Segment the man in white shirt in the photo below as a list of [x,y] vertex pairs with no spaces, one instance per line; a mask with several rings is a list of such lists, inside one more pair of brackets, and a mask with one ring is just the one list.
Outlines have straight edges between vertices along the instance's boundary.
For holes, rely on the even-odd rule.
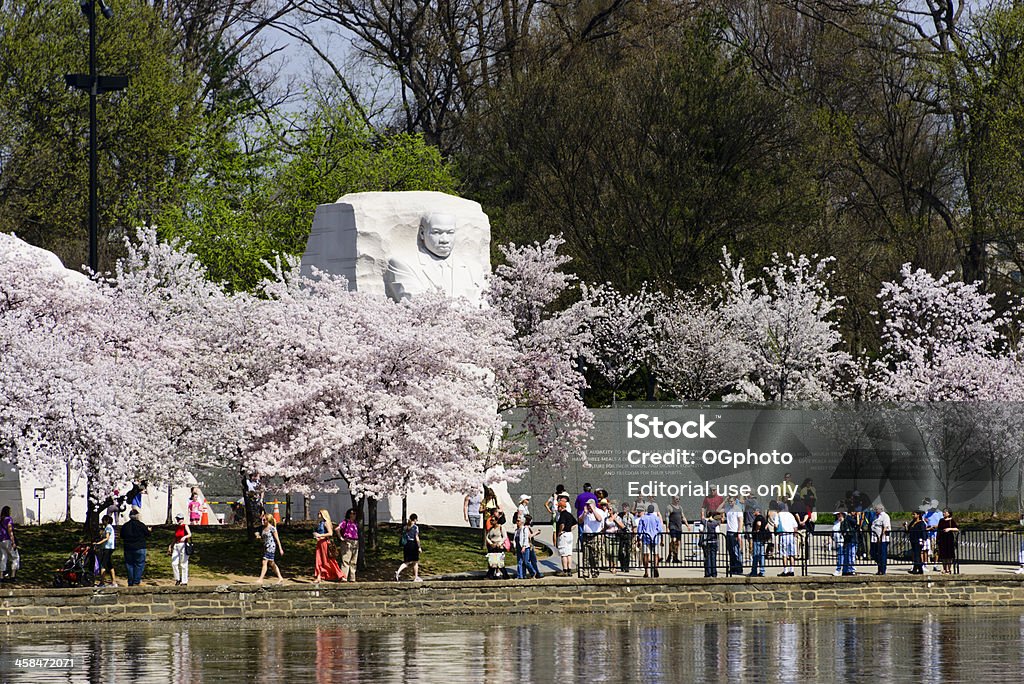
[[591,499],[586,501],[583,513],[579,516],[580,532],[580,542],[584,552],[584,559],[585,567],[589,568],[592,577],[598,577],[598,547],[600,536],[603,531],[603,525],[606,513],[598,507],[597,501]]
[[794,576],[794,563],[796,552],[795,545],[795,539],[798,526],[796,519],[788,510],[778,511],[776,529],[779,538],[779,549],[783,564],[783,570],[779,576]]
[[891,521],[882,504],[875,504],[876,517],[871,524],[870,534],[871,554],[877,565],[877,575],[886,575],[887,557],[891,528]]
[[725,502],[726,528],[726,543],[729,562],[728,576],[738,576],[743,574],[743,559],[740,541],[740,534],[743,528],[744,507],[742,497],[738,500],[730,495]]

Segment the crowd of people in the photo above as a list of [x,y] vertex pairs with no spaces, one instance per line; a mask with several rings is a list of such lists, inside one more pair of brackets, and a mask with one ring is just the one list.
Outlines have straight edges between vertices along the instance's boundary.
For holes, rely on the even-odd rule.
[[[56,570],[58,574],[76,573],[92,577],[99,586],[118,586],[118,569],[114,562],[115,549],[123,550],[124,569],[128,586],[140,585],[146,568],[148,545],[153,530],[139,519],[147,483],[134,483],[129,493],[122,495],[117,489],[99,505],[99,532],[94,538],[76,545],[64,570]],[[328,510],[320,509],[314,529],[315,551],[312,565],[313,581],[355,582],[361,534],[356,509],[347,510],[342,522],[335,526]],[[188,586],[190,560],[195,550],[193,527],[209,524],[209,504],[198,487],[192,487],[185,511],[174,514],[173,537],[165,549],[170,561],[172,578],[176,586]],[[259,514],[260,570],[257,581],[262,584],[268,572],[273,572],[279,583],[285,581],[278,563],[285,553],[277,527],[277,516],[261,510]],[[10,506],[0,508],[0,581],[15,582],[20,567],[20,550]],[[409,529],[403,537],[406,564],[412,564],[415,580],[419,581],[418,562],[419,539],[415,516],[411,516]],[[82,581],[77,576],[71,586]],[[67,582],[59,582],[58,586],[66,586]],[[406,535],[411,542],[405,545]]]
[[[705,577],[717,577],[720,551],[724,543],[727,575],[765,576],[767,558],[780,568],[779,576],[795,576],[798,562],[810,554],[812,544],[835,556],[835,576],[854,576],[857,560],[872,560],[876,575],[887,575],[893,525],[886,508],[858,490],[851,490],[827,512],[832,513],[831,534],[823,534],[818,523],[819,504],[814,483],[808,478],[797,485],[788,472],[772,498],[764,504],[755,496],[722,496],[715,487],[701,502],[698,517],[689,521],[677,496],[663,508],[652,496],[617,504],[605,489],[586,483],[575,497],[560,484],[544,504],[552,526],[551,543],[559,559],[556,575],[571,576],[574,553],[578,548],[584,565],[580,574],[596,576],[601,569],[614,574],[642,566],[645,577],[659,577],[662,565],[703,560]],[[538,534],[529,511],[530,496],[523,495],[512,520],[513,531],[511,543],[505,529],[506,519],[492,490],[485,487],[483,491],[466,495],[463,518],[473,527],[483,526],[488,562],[487,578],[509,578],[504,562],[506,552],[514,549],[517,559],[516,578],[540,577],[533,540]],[[902,527],[910,547],[911,574],[924,574],[930,561],[934,572],[951,573],[955,571],[958,526],[949,509],[939,510],[938,501],[928,499]],[[1024,575],[1024,548],[1019,572]]]
[[[819,566],[821,549],[835,557],[835,576],[855,575],[858,560],[872,560],[878,575],[887,574],[893,523],[885,508],[854,489],[833,507],[830,530],[820,530],[816,489],[809,478],[797,486],[787,473],[775,496],[763,505],[755,496],[723,496],[715,489],[701,501],[698,515],[689,520],[678,496],[663,507],[652,496],[617,503],[607,490],[586,483],[575,497],[559,484],[543,505],[552,526],[551,544],[557,556],[556,576],[572,576],[575,551],[581,551],[581,574],[593,576],[606,570],[613,574],[643,568],[643,577],[659,577],[664,566],[703,561],[705,577],[717,577],[724,544],[726,574],[765,577],[767,560],[780,569],[779,576],[794,576],[799,560],[813,557]],[[509,521],[493,489],[486,486],[465,496],[462,515],[472,528],[481,529],[489,579],[508,579],[513,576],[506,564],[507,553],[514,553],[516,579],[541,578],[536,541],[541,534],[530,511],[531,496],[522,493]],[[128,586],[140,585],[144,573],[150,528],[138,519],[146,483],[140,482],[124,497],[117,492],[104,503],[99,536],[90,544],[92,568],[101,585],[118,586],[113,554],[119,539],[122,545]],[[926,499],[903,526],[902,558],[911,560],[911,575],[928,572],[955,573],[959,526],[948,508],[941,510],[937,500]],[[320,509],[314,528],[315,552],[312,565],[314,581],[355,582],[360,540],[356,509],[350,509],[336,526],[328,510]],[[193,527],[203,524],[207,503],[199,489],[193,487],[185,513],[176,513],[173,539],[167,547],[175,586],[189,584],[189,560],[193,553]],[[272,572],[280,584],[284,579],[278,561],[285,555],[275,516],[260,510],[258,537],[261,541],[259,584]],[[0,581],[15,581],[20,565],[20,551],[9,505],[0,509]],[[397,582],[408,568],[415,582],[422,581],[419,564],[422,547],[418,519],[414,513],[404,522],[399,541],[403,559],[393,576]],[[1018,573],[1024,575],[1024,550],[1022,545]],[[118,518],[127,511],[129,520],[120,525]]]

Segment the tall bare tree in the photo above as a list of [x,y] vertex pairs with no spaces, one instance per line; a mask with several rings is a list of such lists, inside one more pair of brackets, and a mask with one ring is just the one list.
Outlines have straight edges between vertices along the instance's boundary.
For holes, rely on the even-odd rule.
[[[301,20],[291,20],[285,31],[309,44],[339,78],[348,80],[336,57],[320,45],[321,40],[311,26],[322,32],[326,23],[352,39],[352,45],[373,64],[382,68],[395,78],[396,126],[407,132],[418,132],[448,153],[462,142],[461,124],[465,116],[486,106],[484,92],[515,79],[529,67],[535,67],[565,42],[599,39],[617,31],[614,20],[630,3],[626,0],[572,0],[565,2],[540,2],[536,0],[296,0],[302,11]],[[345,84],[355,98],[353,83]]]
[[[1024,96],[1024,8],[1010,0],[978,5],[958,0],[840,0],[826,3],[803,0],[774,0],[765,4],[739,0],[730,3],[737,45],[746,51],[764,79],[792,96],[824,106],[851,145],[855,185],[860,185],[861,200],[875,205],[871,212],[885,224],[907,221],[918,237],[911,239],[921,263],[943,262],[942,251],[949,250],[964,278],[985,285],[1002,274],[991,256],[1016,260],[1020,272],[1020,206],[1001,188],[1020,187],[1021,160],[1005,153],[1020,146],[1021,101]],[[935,226],[944,230],[945,238],[935,241]],[[882,192],[872,177],[883,181],[888,189]]]

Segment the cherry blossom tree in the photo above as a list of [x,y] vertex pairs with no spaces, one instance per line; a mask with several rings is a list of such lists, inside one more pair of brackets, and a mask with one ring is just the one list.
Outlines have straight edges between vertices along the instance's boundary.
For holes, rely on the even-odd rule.
[[[98,322],[88,313],[99,306],[100,300],[95,284],[83,276],[66,271],[54,255],[34,248],[12,236],[0,234],[0,268],[5,275],[0,281],[0,446],[8,459],[20,469],[42,479],[61,477],[72,468],[83,470],[85,449],[79,448],[78,437],[88,435],[89,409],[67,388],[91,385],[96,379],[88,374],[93,368],[80,362],[88,356],[89,330]],[[70,513],[70,493],[66,505]]]
[[[552,236],[543,243],[519,246],[510,244],[499,247],[506,262],[495,268],[487,298],[491,307],[511,324],[512,340],[516,354],[514,362],[496,370],[496,381],[500,389],[499,410],[522,409],[525,415],[523,423],[525,431],[536,441],[536,453],[541,458],[563,463],[586,458],[586,443],[593,418],[582,401],[582,392],[586,385],[579,363],[591,345],[589,327],[597,312],[589,301],[582,299],[562,308],[557,307],[557,301],[573,293],[575,277],[560,270],[571,258],[558,254],[558,249],[565,241],[560,237]],[[510,436],[514,441],[527,435],[521,434]]]
[[937,277],[904,263],[897,281],[884,283],[879,294],[882,343],[879,358],[869,365],[865,385],[870,399],[897,402],[917,430],[927,462],[943,490],[946,500],[980,472],[987,471],[994,485],[993,509],[1005,477],[1021,467],[1020,430],[1024,421],[1017,406],[1024,398],[1024,366],[1006,332],[1010,323],[1019,311],[1012,305],[1007,315],[998,315],[992,305],[992,295],[981,292],[976,284],[955,281],[951,272]]
[[488,450],[504,426],[497,412],[496,390],[490,368],[508,365],[513,355],[506,330],[490,312],[464,308],[440,296],[425,295],[401,304],[348,289],[345,279],[322,273],[305,278],[294,263],[263,286],[268,298],[261,304],[262,325],[255,345],[274,357],[274,369],[243,405],[244,422],[251,427],[246,458],[246,467],[265,476],[286,478],[291,488],[321,487],[325,476],[343,476],[354,495],[378,498],[388,494],[404,494],[414,487],[458,491],[483,480],[486,458],[501,458]]
[[557,311],[554,302],[572,288],[572,278],[559,272],[558,242],[504,250],[508,263],[494,275],[487,308],[475,309],[429,294],[401,304],[349,290],[344,279],[321,273],[305,278],[294,261],[275,268],[257,296],[225,293],[184,246],[159,242],[152,228],[141,229],[112,274],[92,279],[71,275],[44,253],[30,250],[4,235],[0,257],[6,276],[0,284],[0,342],[2,394],[0,440],[19,466],[45,477],[58,467],[85,470],[99,492],[133,478],[180,483],[204,466],[226,465],[284,483],[289,491],[302,491],[342,475],[356,495],[376,497],[425,487],[457,492],[496,474],[491,466],[506,466],[504,477],[516,477],[520,444],[510,439],[501,411],[522,407],[541,456],[566,460],[582,455],[591,418],[579,395],[584,383],[577,365],[587,342],[593,307],[585,301]]
[[[235,409],[239,398],[256,384],[263,357],[248,345],[247,332],[259,325],[252,315],[257,301],[245,292],[227,296],[219,283],[211,282],[205,268],[184,244],[159,242],[154,227],[140,228],[133,242],[126,242],[126,256],[117,263],[114,275],[105,281],[109,297],[120,309],[142,319],[158,339],[159,359],[153,359],[153,367],[166,366],[169,376],[163,391],[150,398],[154,434],[163,438],[163,466],[145,470],[137,475],[172,483],[187,483],[204,468],[218,466],[238,468],[244,444],[244,432]],[[168,502],[168,523],[172,512]]]
[[655,339],[654,368],[660,384],[682,401],[705,401],[717,399],[734,391],[746,376],[751,365],[749,349],[720,304],[710,296],[701,297],[685,292],[675,292],[657,315],[658,334]]
[[832,400],[843,396],[847,390],[842,381],[852,368],[852,359],[842,348],[842,339],[836,318],[841,308],[842,298],[832,294],[828,286],[833,259],[788,254],[784,257],[774,254],[761,279],[747,279],[743,262],[733,263],[729,252],[723,249],[722,269],[724,276],[722,314],[728,322],[728,328],[745,346],[749,364],[746,375],[738,381],[738,390],[727,399],[754,401]]
[[608,382],[612,390],[613,401],[618,390],[626,381],[643,368],[653,369],[657,344],[657,315],[664,305],[664,296],[644,283],[639,291],[634,293],[622,293],[608,283],[595,286],[581,285],[582,298],[590,303],[593,313],[590,323],[590,343],[586,351],[586,362]]
[[976,372],[976,367],[992,367],[984,360],[995,358],[1010,342],[1002,331],[1008,322],[1006,317],[997,315],[991,304],[992,296],[981,292],[976,284],[953,281],[951,272],[936,278],[922,269],[914,270],[910,264],[903,264],[898,281],[884,283],[878,296],[880,302],[881,346],[879,358],[871,364],[868,382],[869,393],[873,398],[917,401],[966,400],[977,399],[979,387],[987,380]]
[[150,323],[119,298],[111,296],[102,280],[91,281],[64,270],[50,254],[40,255],[4,236],[3,257],[8,278],[4,278],[4,389],[2,421],[14,459],[21,468],[45,481],[71,469],[85,472],[90,482],[90,514],[100,493],[135,475],[136,469],[148,467],[166,473],[166,450],[160,442],[165,433],[153,428],[163,392],[170,381],[163,341]]

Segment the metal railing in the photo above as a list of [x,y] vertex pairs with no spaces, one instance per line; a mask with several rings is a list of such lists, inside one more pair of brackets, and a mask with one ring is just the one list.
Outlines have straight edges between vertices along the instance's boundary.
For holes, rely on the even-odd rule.
[[[793,533],[761,533],[758,541],[750,531],[733,534],[717,533],[714,545],[703,532],[660,533],[650,544],[642,544],[636,533],[580,534],[577,548],[576,575],[582,577],[644,568],[644,553],[658,555],[658,568],[694,568],[713,572],[712,576],[751,574],[755,540],[762,546],[764,571],[792,569],[806,576],[811,568],[831,568],[841,573],[843,569],[841,552],[845,546],[832,531],[820,529],[814,532],[800,531]],[[953,571],[958,573],[961,564],[1015,565],[1019,563],[1024,541],[1024,530],[964,530],[952,533],[954,540]],[[904,569],[913,567],[916,544],[907,531],[895,528],[889,536],[886,566]],[[859,532],[852,546],[849,565],[856,573],[876,572],[875,549],[867,531]],[[933,537],[927,563],[932,564],[936,541]]]

